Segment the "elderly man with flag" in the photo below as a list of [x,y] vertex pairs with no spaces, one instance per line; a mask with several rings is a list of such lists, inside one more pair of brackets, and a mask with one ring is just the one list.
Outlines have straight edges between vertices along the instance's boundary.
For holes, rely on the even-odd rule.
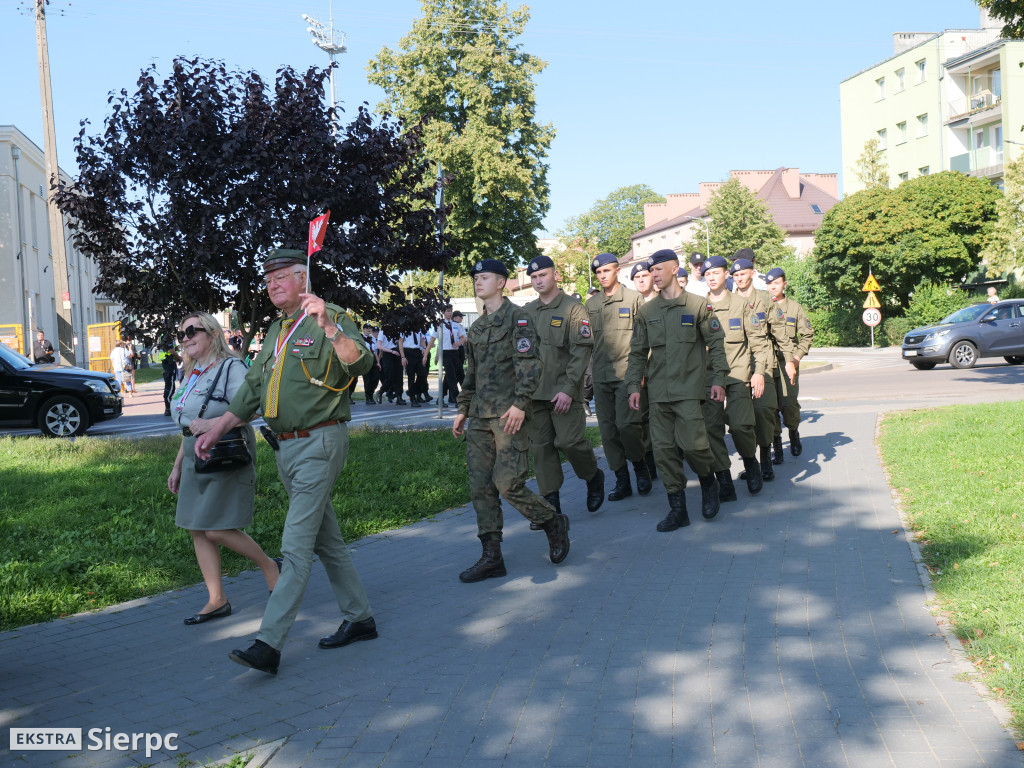
[[196,454],[204,459],[226,430],[245,423],[260,412],[270,428],[281,481],[289,495],[289,506],[282,536],[283,572],[270,598],[255,642],[246,650],[235,650],[229,655],[234,662],[271,674],[277,674],[282,646],[295,619],[310,576],[313,554],[320,556],[344,620],[335,634],[320,639],[319,648],[334,648],[378,637],[368,599],[340,532],[330,493],[345,463],[348,449],[349,396],[346,389],[352,378],[368,371],[373,359],[351,317],[344,310],[307,291],[308,255],[296,250],[272,250],[263,263],[269,299],[283,314],[270,328],[263,347],[226,412],[196,443]]

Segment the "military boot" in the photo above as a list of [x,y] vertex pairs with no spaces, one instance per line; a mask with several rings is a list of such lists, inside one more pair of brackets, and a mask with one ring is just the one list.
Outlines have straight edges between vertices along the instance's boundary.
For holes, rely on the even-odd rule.
[[774,480],[775,476],[771,455],[771,448],[766,446],[760,448],[760,473],[764,481],[770,481]]
[[470,583],[493,577],[503,577],[507,574],[501,551],[501,542],[497,540],[482,540],[482,556],[475,564],[468,569],[459,574],[461,582]]
[[684,491],[668,492],[669,511],[666,517],[656,525],[656,529],[660,532],[669,532],[679,528],[689,526],[690,523],[685,503],[685,498]]
[[719,483],[720,490],[719,497],[721,502],[736,501],[738,497],[736,491],[730,470],[727,469],[720,472],[716,472],[715,475]]
[[556,564],[562,562],[569,552],[570,544],[568,533],[569,529],[569,519],[561,513],[556,513],[542,526],[548,538],[549,548],[549,555],[551,562]]
[[602,505],[604,500],[605,476],[604,471],[598,468],[591,479],[587,481],[587,495],[586,502],[588,511],[593,512],[597,511]]
[[712,473],[699,478],[702,494],[702,516],[706,519],[710,520],[716,516],[720,509],[719,486],[718,481]]
[[656,463],[654,458],[653,451],[650,451],[645,454],[645,458],[644,460],[647,466],[651,479],[657,479],[657,470]]
[[650,493],[652,488],[652,480],[645,461],[642,460],[633,462],[634,472],[636,476],[637,484],[637,490],[640,496],[644,496]]
[[759,493],[763,486],[762,469],[756,457],[742,457],[745,469],[741,476],[747,483],[748,492],[752,495]]
[[789,429],[790,447],[791,454],[795,457],[801,456],[802,450],[802,445],[799,434],[797,429]]
[[627,466],[620,469],[615,471],[616,483],[612,491],[608,496],[608,500],[613,501],[617,501],[623,499],[632,495],[632,488]]
[[784,460],[784,453],[781,435],[775,435],[774,438],[772,448],[772,463],[775,465],[781,465]]
[[[554,507],[556,513],[561,514],[559,490],[551,493],[543,495],[544,500]],[[542,530],[544,525],[531,521],[529,526],[530,530],[537,531]]]

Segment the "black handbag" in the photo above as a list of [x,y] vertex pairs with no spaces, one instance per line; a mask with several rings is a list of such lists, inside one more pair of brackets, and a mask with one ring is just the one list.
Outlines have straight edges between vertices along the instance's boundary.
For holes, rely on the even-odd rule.
[[[220,441],[210,448],[210,457],[205,459],[195,456],[195,473],[200,474],[207,474],[219,472],[233,471],[247,466],[252,463],[252,459],[245,436],[244,427],[235,427],[224,434]],[[234,360],[227,360],[220,367],[197,417],[202,418],[206,410],[211,396],[217,385],[221,374],[226,366],[231,364]]]

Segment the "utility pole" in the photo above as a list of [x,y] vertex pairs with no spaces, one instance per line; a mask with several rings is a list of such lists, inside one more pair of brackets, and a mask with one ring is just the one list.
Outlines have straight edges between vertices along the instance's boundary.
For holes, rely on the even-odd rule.
[[341,30],[336,31],[333,26],[333,2],[329,7],[329,22],[327,26],[318,20],[303,13],[302,17],[310,26],[306,29],[312,36],[312,43],[328,53],[331,62],[329,75],[331,92],[330,97],[331,106],[335,113],[332,122],[333,132],[337,137],[339,120],[336,112],[337,106],[335,88],[335,56],[346,52],[346,36]]
[[53,193],[59,179],[49,66],[45,16],[45,0],[35,0],[36,31],[44,134],[45,168],[50,188],[47,193],[47,203],[57,319],[58,350],[60,363],[74,366],[76,362],[65,240],[62,214],[57,207]]

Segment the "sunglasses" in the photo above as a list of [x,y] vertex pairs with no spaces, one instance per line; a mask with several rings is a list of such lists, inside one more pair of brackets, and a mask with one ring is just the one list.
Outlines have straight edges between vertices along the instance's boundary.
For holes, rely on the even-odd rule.
[[186,339],[192,339],[198,333],[206,333],[205,329],[201,327],[192,325],[187,327],[182,331],[177,332],[177,341],[182,342]]

